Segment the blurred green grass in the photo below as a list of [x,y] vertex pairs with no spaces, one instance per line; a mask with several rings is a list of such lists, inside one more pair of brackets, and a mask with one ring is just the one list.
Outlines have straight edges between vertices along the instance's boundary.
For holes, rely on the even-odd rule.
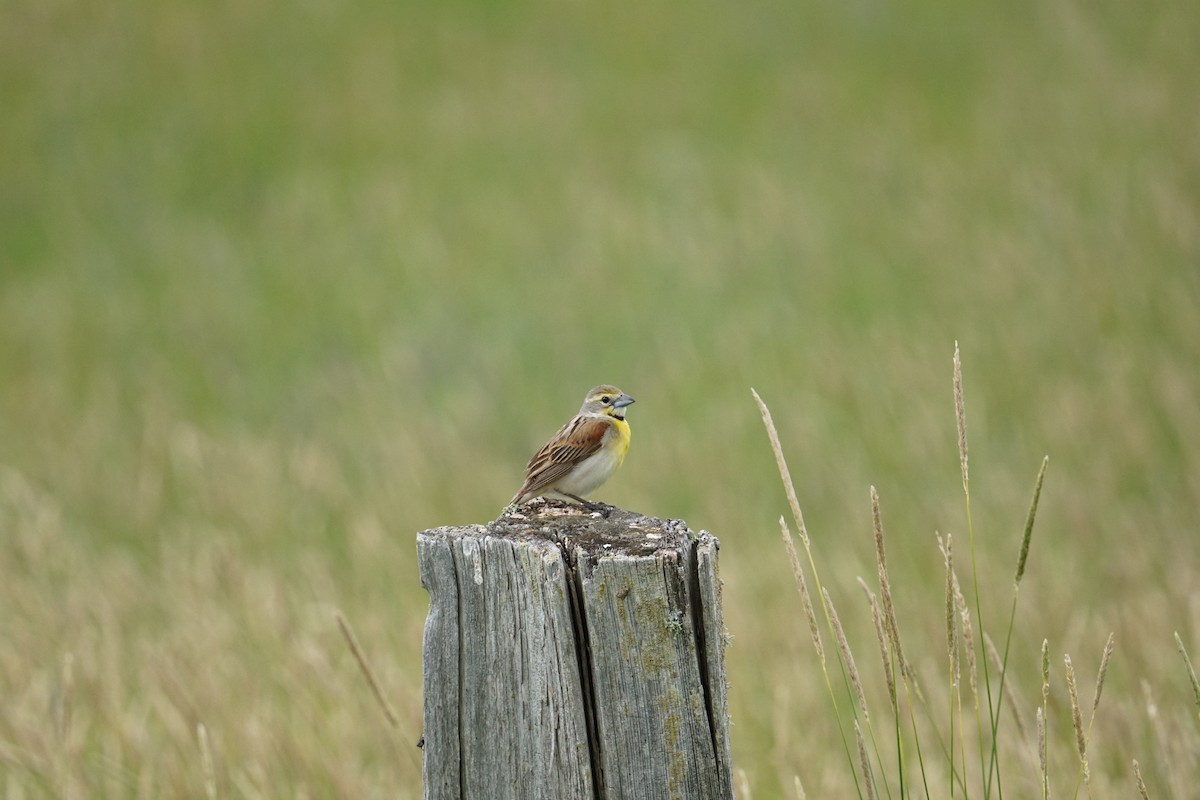
[[[1167,708],[1188,702],[1170,632],[1200,642],[1197,541],[1200,476],[1200,141],[1196,134],[1199,11],[1192,3],[1025,3],[985,9],[927,0],[912,4],[420,4],[132,3],[90,7],[16,1],[0,35],[0,586],[0,759],[13,787],[99,796],[195,796],[203,787],[195,724],[212,732],[223,794],[418,795],[420,634],[426,602],[415,577],[413,533],[428,526],[491,519],[519,483],[523,462],[596,382],[614,382],[635,396],[633,454],[601,498],[712,530],[723,540],[735,756],[759,798],[783,796],[798,772],[811,790],[837,791],[840,755],[822,757],[824,707],[775,530],[784,502],[748,387],[772,405],[829,584],[848,594],[872,570],[867,485],[881,490],[903,615],[938,633],[941,583],[933,530],[964,530],[949,375],[954,340],[964,349],[977,541],[993,597],[1005,602],[1026,502],[1041,455],[1051,456],[1015,657],[1034,676],[1041,638],[1082,658],[1118,631],[1099,779],[1128,788],[1128,761],[1153,743],[1139,684],[1150,679]],[[399,733],[383,725],[332,623],[336,606],[354,623],[404,721]]]

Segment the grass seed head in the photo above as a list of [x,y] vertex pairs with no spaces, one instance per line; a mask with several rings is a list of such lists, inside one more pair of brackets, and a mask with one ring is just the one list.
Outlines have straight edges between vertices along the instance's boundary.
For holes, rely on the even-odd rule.
[[1142,776],[1140,764],[1137,759],[1133,759],[1132,764],[1139,796],[1143,800],[1149,800],[1148,792]]
[[860,765],[866,790],[866,797],[870,800],[876,800],[876,795],[871,767],[865,741],[860,726],[856,720],[854,726]]
[[1042,644],[1041,659],[1042,691],[1042,702],[1043,708],[1047,707],[1049,692],[1050,662],[1049,653],[1048,639],[1044,639]]
[[1079,756],[1081,769],[1086,784],[1089,780],[1089,770],[1087,756],[1087,744],[1078,697],[1076,678],[1070,655],[1066,654],[1064,658],[1065,677],[1068,689],[1071,706],[1073,727],[1075,731],[1077,751]]
[[956,608],[954,595],[953,540],[951,534],[947,534],[944,540],[939,539],[944,559],[945,573],[945,612],[946,642],[951,675],[951,686],[957,688],[960,684],[960,662],[957,636],[958,628],[956,621]]
[[1099,704],[1110,660],[1113,652],[1115,639],[1115,633],[1110,633],[1107,640],[1098,672],[1097,680],[1093,699],[1091,716],[1093,722]]
[[904,655],[900,640],[888,573],[879,498],[876,488],[871,485],[870,494],[872,507],[873,527],[879,585],[885,624],[901,674],[908,682],[915,685],[915,677]]
[[863,691],[859,674],[846,636],[835,607],[827,590],[823,588],[822,594],[832,627],[833,626],[838,645],[855,696],[864,718],[869,719],[865,696]]
[[1036,481],[1034,493],[1028,513],[1014,581],[1015,586],[1019,586],[1025,571],[1034,523],[1045,473],[1048,462],[1048,456],[1044,456]]
[[797,532],[807,551],[809,547],[809,538],[790,472],[785,459],[779,437],[770,412],[768,408],[756,391],[752,387],[751,391],[760,411],[776,461],[777,466],[785,491],[786,496],[798,528]]
[[860,576],[859,582],[867,596],[871,612],[872,620],[880,650],[881,659],[890,702],[894,713],[898,707],[898,702],[891,654],[888,643],[887,635],[876,595],[871,591]]
[[813,642],[821,663],[825,664],[825,654],[819,628],[804,574],[799,561],[798,555],[791,537],[791,533],[783,516],[779,517],[781,533],[789,558],[806,617]]

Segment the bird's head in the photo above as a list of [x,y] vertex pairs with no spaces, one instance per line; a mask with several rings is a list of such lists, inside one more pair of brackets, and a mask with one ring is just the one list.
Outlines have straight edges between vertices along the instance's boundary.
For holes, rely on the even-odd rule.
[[610,385],[601,385],[592,389],[587,395],[580,411],[581,415],[608,416],[623,420],[625,416],[625,408],[635,402],[634,398],[624,393],[617,387]]

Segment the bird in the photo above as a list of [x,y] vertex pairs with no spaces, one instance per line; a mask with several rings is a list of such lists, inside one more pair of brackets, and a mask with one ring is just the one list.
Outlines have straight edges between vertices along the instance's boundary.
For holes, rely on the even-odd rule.
[[559,430],[528,462],[524,482],[508,506],[512,510],[541,495],[553,494],[572,499],[591,510],[600,510],[606,506],[588,501],[584,498],[605,482],[622,463],[629,449],[631,430],[625,419],[626,409],[636,400],[613,385],[603,384],[589,390],[578,413]]

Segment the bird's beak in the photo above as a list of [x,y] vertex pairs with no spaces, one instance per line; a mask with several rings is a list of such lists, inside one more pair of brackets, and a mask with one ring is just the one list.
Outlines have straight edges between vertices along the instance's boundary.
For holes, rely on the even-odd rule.
[[615,408],[622,408],[630,405],[636,402],[634,398],[623,393],[611,404]]

